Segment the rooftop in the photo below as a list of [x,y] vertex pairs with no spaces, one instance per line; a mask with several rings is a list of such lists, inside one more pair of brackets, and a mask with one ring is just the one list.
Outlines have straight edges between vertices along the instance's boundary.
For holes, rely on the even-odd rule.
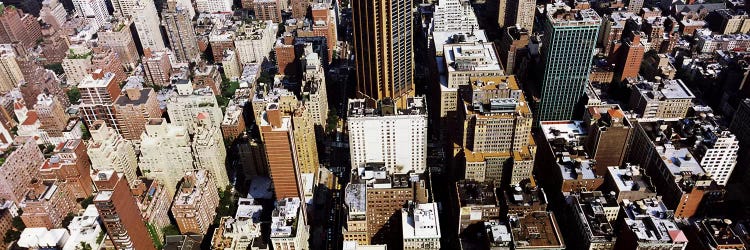
[[600,25],[601,19],[594,9],[585,9],[581,10],[572,8],[562,1],[556,1],[556,2],[544,5],[539,8],[543,8],[542,12],[546,14],[550,22],[551,22],[556,26],[587,26]]
[[687,239],[682,231],[677,226],[673,218],[674,215],[672,210],[668,210],[660,198],[648,198],[641,200],[632,202],[628,200],[623,200],[622,206],[625,211],[625,217],[624,221],[626,225],[635,235],[640,242],[687,242]]
[[604,196],[599,192],[593,193],[589,193],[583,193],[578,196],[569,196],[569,199],[574,210],[578,217],[577,219],[584,225],[585,234],[589,235],[592,240],[601,242],[605,241],[612,242],[615,238],[615,231],[613,227],[609,222],[604,209],[606,207],[614,207],[620,209],[616,201],[610,198]]
[[642,79],[632,85],[640,91],[641,95],[648,100],[660,101],[672,99],[694,99],[695,95],[687,88],[683,81],[679,79],[675,80],[667,79],[663,79],[660,83],[652,82]]
[[297,218],[301,215],[300,210],[301,203],[300,199],[295,197],[296,198],[288,198],[280,200],[279,201],[276,208],[272,213],[271,234],[271,238],[275,238],[294,237],[296,233],[297,225],[298,220],[303,218]]
[[443,55],[449,72],[456,71],[503,71],[502,66],[500,66],[493,43],[487,42],[476,42],[472,43],[452,44],[447,44],[443,46]]
[[732,221],[728,219],[708,218],[698,221],[694,222],[698,230],[702,232],[702,236],[708,239],[708,243],[713,247],[718,248],[726,247],[730,245],[743,245],[743,242],[739,236],[735,232],[733,228],[731,227]]
[[403,239],[440,239],[441,235],[440,229],[440,225],[438,217],[437,203],[428,203],[426,204],[413,204],[408,208],[402,209],[402,219]]
[[368,105],[365,99],[348,99],[349,117],[369,117],[392,116],[427,116],[427,110],[426,103],[424,97],[410,97],[407,101],[407,109],[397,109],[392,99],[385,99],[377,103],[377,107],[372,107]]
[[583,144],[583,139],[587,136],[587,132],[583,127],[581,121],[543,121],[541,124],[542,131],[552,150],[564,180],[587,179],[595,179],[594,166],[594,162],[590,160],[588,155],[584,149]]
[[620,167],[608,167],[608,171],[616,186],[618,191],[622,192],[625,191],[638,191],[650,193],[655,193],[655,190],[651,183],[650,179],[646,175],[642,174],[642,170],[639,166],[627,164],[626,166]]
[[534,211],[523,216],[509,215],[509,219],[514,243],[517,248],[530,248],[534,247],[539,248],[561,249],[566,247],[565,246],[561,233],[554,215],[550,212],[540,211]]
[[495,185],[491,182],[480,182],[472,180],[461,180],[456,183],[457,192],[459,200],[459,204],[461,207],[474,206],[496,206],[499,204],[495,194]]

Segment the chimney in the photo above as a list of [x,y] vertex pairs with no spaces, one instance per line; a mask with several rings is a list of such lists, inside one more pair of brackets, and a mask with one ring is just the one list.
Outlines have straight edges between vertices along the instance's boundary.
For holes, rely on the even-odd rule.
[[129,88],[125,90],[126,92],[127,97],[132,101],[136,101],[136,100],[140,99],[141,95],[141,91],[139,89],[135,88]]

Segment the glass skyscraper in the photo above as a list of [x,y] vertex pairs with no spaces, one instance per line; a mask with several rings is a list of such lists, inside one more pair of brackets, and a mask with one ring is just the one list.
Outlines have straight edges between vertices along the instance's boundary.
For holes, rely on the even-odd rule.
[[544,74],[539,87],[539,100],[537,114],[537,121],[566,120],[573,118],[574,107],[581,101],[585,94],[585,87],[589,80],[589,76],[601,18],[594,10],[590,9],[581,10],[573,9],[564,3],[559,2],[546,5],[546,16],[543,22],[544,34],[541,52],[542,59],[544,63]]

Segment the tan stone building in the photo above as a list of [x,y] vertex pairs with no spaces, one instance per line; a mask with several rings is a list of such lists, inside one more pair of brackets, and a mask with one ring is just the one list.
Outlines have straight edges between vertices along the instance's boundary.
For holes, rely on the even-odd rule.
[[160,118],[162,113],[156,98],[156,92],[151,88],[129,88],[124,90],[125,94],[118,97],[115,101],[115,115],[120,127],[120,133],[123,138],[130,140],[140,140],[141,135],[145,130],[145,125],[150,118]]
[[122,65],[128,68],[132,68],[136,66],[139,58],[130,28],[133,22],[128,19],[119,19],[121,20],[114,19],[112,23],[104,26],[98,33],[98,41],[101,46],[109,48],[116,52]]
[[304,106],[302,106],[296,110],[292,119],[294,133],[294,142],[296,149],[297,157],[299,164],[299,173],[311,173],[317,175],[319,164],[318,154],[315,133],[314,123],[308,108]]

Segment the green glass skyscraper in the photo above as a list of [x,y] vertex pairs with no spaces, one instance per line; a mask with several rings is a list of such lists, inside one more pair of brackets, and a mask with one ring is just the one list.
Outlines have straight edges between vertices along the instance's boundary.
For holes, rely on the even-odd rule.
[[564,3],[557,2],[545,6],[545,19],[543,23],[544,33],[541,54],[544,65],[544,74],[538,89],[537,121],[566,120],[572,119],[575,106],[579,103],[585,94],[585,87],[588,83],[597,36],[601,21],[600,16],[592,9],[579,10],[573,9]]

